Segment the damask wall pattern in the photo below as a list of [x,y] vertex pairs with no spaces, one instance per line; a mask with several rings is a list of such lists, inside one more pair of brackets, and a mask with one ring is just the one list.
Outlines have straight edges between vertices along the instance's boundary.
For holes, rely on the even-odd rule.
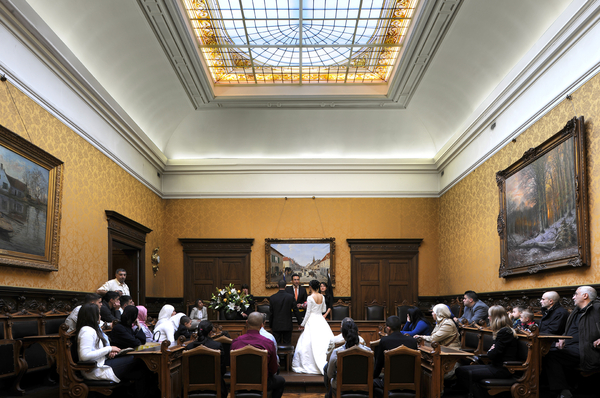
[[178,238],[253,238],[251,261],[251,290],[254,295],[272,295],[276,290],[265,288],[265,269],[264,244],[265,238],[313,238],[336,237],[336,296],[347,296],[351,295],[350,266],[350,253],[346,238],[424,238],[419,253],[419,295],[438,295],[437,272],[439,231],[438,226],[439,200],[434,198],[407,199],[355,198],[280,199],[192,199],[168,200],[166,206],[166,220],[164,238],[164,257],[170,259],[170,272],[167,278],[165,296],[170,297],[183,295],[183,252]]
[[[63,197],[60,235],[59,272],[44,272],[0,266],[0,285],[75,291],[95,291],[107,278],[108,237],[105,210],[114,210],[154,230],[147,236],[146,251],[146,273],[147,295],[156,295],[153,286],[150,257],[152,248],[159,244],[164,216],[164,201],[57,119],[13,86],[7,83],[0,83],[0,124],[27,139],[64,162]],[[15,99],[16,108],[10,95]]]
[[[549,112],[518,137],[516,143],[510,143],[448,191],[440,198],[440,217],[439,286],[441,295],[461,294],[466,290],[488,292],[534,288],[582,285],[600,283],[600,216],[600,207],[598,201],[600,190],[600,137],[595,127],[600,117],[600,75],[597,75],[572,94],[572,102],[565,100]],[[587,160],[590,225],[590,238],[592,257],[591,267],[539,273],[534,275],[513,277],[506,279],[498,277],[500,246],[496,222],[499,210],[499,196],[494,173],[504,169],[519,159],[527,149],[537,146],[563,128],[567,121],[576,115],[585,117],[585,130],[587,138]]]

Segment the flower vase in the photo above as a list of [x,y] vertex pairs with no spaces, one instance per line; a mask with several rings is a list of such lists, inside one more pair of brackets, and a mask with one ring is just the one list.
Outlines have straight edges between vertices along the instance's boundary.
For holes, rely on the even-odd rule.
[[226,320],[236,320],[237,318],[238,313],[234,311],[229,311],[231,312],[224,311],[225,319]]

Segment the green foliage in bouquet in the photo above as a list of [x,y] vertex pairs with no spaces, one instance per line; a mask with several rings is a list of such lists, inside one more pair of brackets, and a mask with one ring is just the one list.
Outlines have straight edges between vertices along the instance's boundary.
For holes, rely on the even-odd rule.
[[250,307],[246,295],[241,294],[239,290],[236,290],[233,284],[228,284],[230,285],[222,289],[216,288],[216,294],[212,294],[209,306],[211,308],[218,311],[223,310],[228,313],[234,311],[238,313]]

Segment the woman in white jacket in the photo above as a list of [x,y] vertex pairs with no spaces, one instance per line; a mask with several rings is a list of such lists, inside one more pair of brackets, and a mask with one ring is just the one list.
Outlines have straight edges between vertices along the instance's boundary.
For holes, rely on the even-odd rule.
[[159,314],[158,320],[155,326],[154,331],[154,340],[160,342],[167,340],[172,344],[176,342],[174,336],[176,329],[171,319],[174,314],[175,316],[175,310],[173,306],[166,304],[162,308]]
[[116,358],[114,357],[121,351],[118,347],[109,345],[109,340],[99,327],[100,313],[97,305],[89,303],[82,306],[78,315],[76,331],[79,360],[84,361],[96,361],[97,367],[89,372],[82,372],[82,376],[87,379],[119,382],[123,379],[135,381],[136,396],[141,398],[156,394],[157,386],[150,381],[153,380],[152,374],[142,362],[133,356],[127,355]]

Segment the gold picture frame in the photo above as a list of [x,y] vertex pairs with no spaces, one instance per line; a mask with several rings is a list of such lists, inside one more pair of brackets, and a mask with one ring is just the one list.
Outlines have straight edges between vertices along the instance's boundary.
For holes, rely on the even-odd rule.
[[276,288],[284,275],[287,283],[291,283],[291,275],[300,272],[302,285],[308,285],[309,279],[316,279],[322,282],[327,282],[328,274],[331,281],[330,290],[335,286],[335,238],[296,239],[275,239],[269,238],[265,239],[265,266],[266,288]]
[[63,162],[15,133],[0,125],[0,265],[45,271],[58,271],[60,234],[61,205],[63,172],[64,166]]

